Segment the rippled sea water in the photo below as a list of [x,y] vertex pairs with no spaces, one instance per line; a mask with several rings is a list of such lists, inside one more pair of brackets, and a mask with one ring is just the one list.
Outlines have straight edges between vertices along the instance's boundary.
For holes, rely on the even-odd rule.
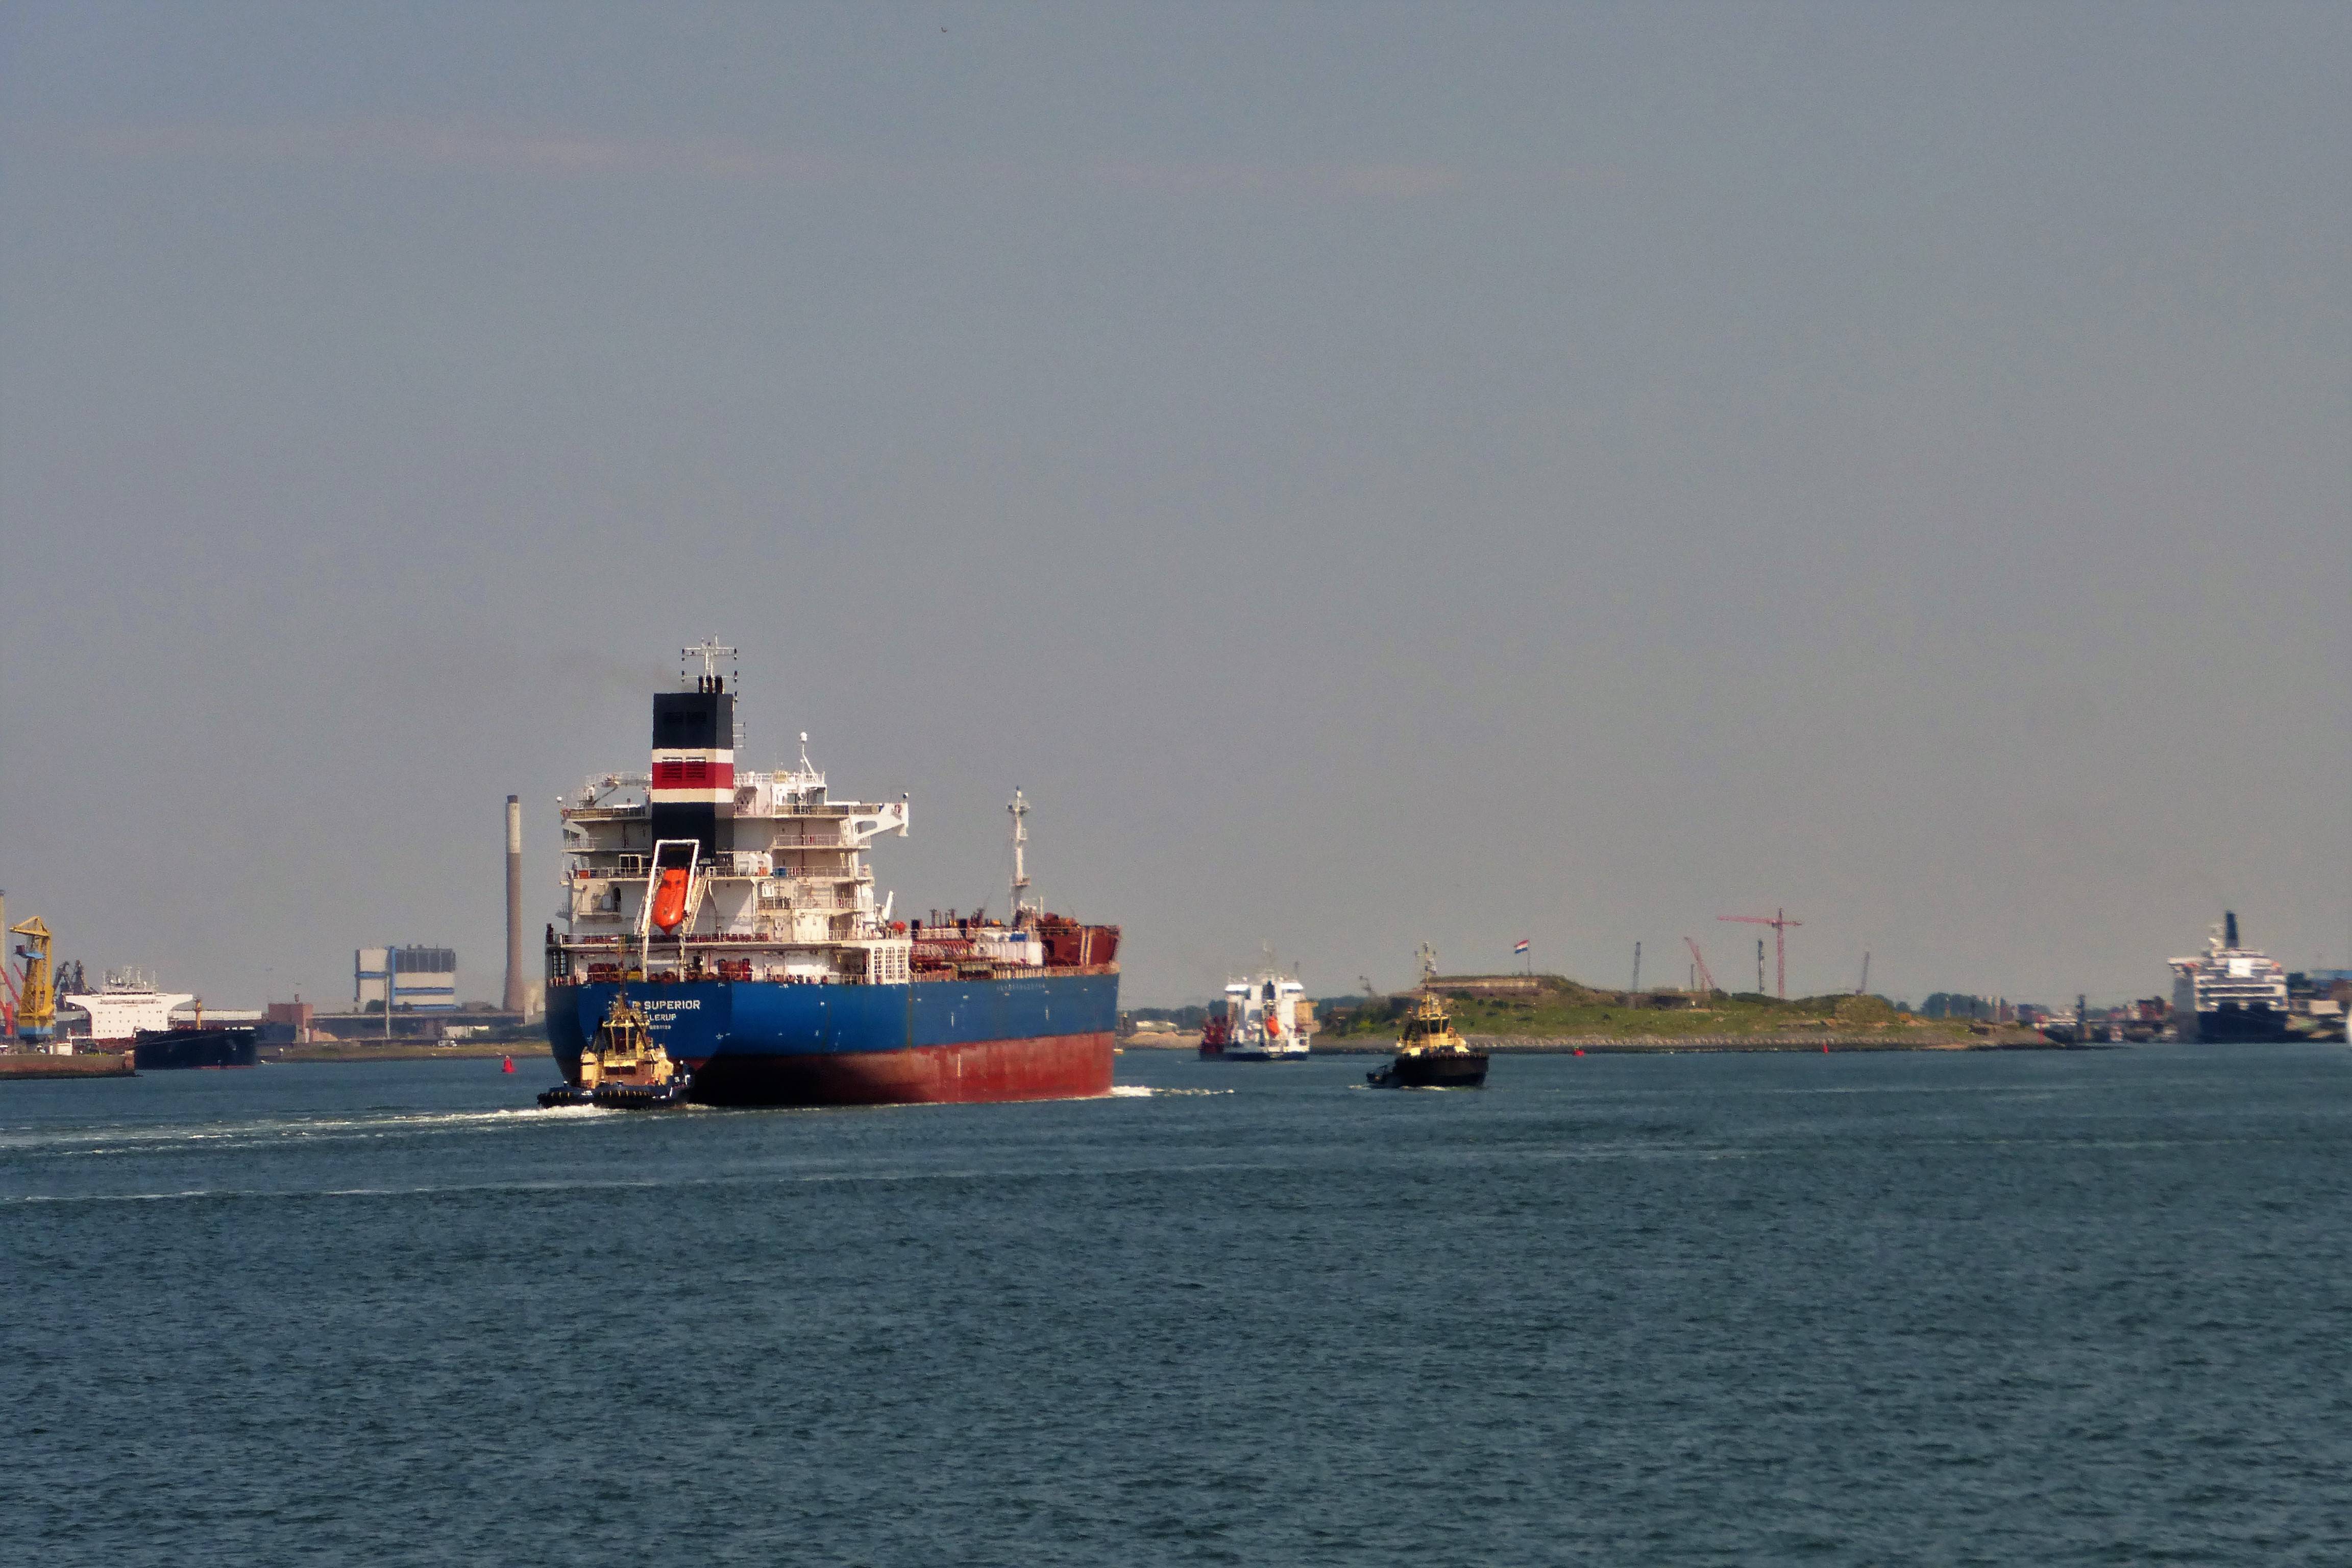
[[0,1530],[28,1563],[1066,1563],[2352,1562],[2351,1054],[2336,1046],[2063,1053],[1503,1058],[1484,1092],[1394,1093],[1356,1088],[1370,1059],[1244,1066],[1130,1051],[1109,1100],[1031,1106],[646,1115],[529,1110],[544,1061],[289,1067],[0,1088]]

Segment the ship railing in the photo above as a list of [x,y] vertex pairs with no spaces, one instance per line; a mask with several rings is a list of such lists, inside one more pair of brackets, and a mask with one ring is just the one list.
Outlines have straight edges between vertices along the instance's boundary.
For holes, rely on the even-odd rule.
[[770,840],[771,849],[823,848],[850,848],[858,847],[856,840],[844,829],[837,828],[828,833],[794,832],[772,834]]
[[801,910],[829,911],[853,910],[860,907],[856,897],[823,885],[798,884],[778,880],[762,883],[758,894],[759,903],[762,909],[792,908]]

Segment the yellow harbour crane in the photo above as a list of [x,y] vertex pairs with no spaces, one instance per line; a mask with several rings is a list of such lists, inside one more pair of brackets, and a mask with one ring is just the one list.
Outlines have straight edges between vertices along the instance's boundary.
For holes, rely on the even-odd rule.
[[[11,972],[7,976],[17,1038],[30,1042],[47,1042],[55,1031],[56,1002],[51,966],[51,932],[38,917],[6,927],[9,932],[26,940],[13,949],[13,956],[23,961],[22,979]],[[5,899],[0,897],[0,920],[5,920]]]

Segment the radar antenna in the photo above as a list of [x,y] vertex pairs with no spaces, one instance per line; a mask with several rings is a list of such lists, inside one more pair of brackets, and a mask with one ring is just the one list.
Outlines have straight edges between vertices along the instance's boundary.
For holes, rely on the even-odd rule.
[[688,662],[699,658],[703,668],[698,689],[706,692],[725,689],[718,672],[719,660],[724,657],[730,664],[729,677],[731,680],[738,674],[736,662],[740,650],[734,647],[719,644],[714,637],[705,637],[702,642],[681,649],[681,682],[686,679]]

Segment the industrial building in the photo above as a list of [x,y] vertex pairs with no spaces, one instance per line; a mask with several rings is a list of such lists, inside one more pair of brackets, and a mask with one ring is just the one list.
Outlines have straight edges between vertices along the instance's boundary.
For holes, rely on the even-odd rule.
[[401,1011],[455,1010],[458,1005],[454,949],[409,944],[405,946],[362,948],[355,952],[355,1010],[363,1012]]

